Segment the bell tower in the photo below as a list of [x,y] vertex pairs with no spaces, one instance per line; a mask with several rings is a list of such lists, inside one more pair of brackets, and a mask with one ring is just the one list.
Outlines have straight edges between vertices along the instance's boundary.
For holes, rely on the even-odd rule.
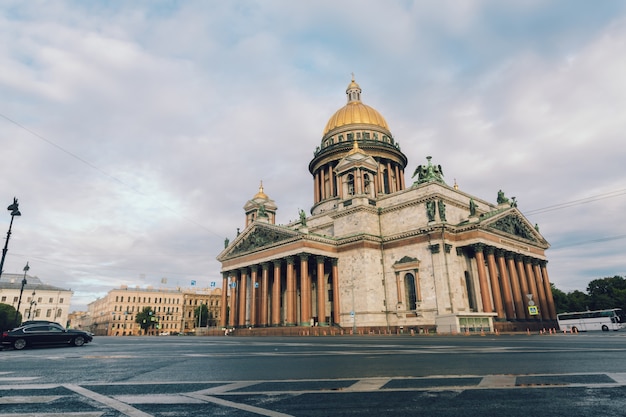
[[246,219],[245,226],[247,227],[255,221],[265,222],[266,223],[275,224],[277,206],[274,201],[269,198],[264,192],[263,184],[261,180],[258,193],[244,205]]

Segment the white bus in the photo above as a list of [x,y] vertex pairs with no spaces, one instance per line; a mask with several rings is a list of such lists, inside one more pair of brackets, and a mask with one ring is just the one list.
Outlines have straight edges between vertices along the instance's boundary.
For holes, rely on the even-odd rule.
[[561,331],[566,331],[573,332],[598,330],[607,331],[612,330],[616,331],[626,327],[626,318],[621,308],[580,312],[562,313],[557,315],[558,324]]

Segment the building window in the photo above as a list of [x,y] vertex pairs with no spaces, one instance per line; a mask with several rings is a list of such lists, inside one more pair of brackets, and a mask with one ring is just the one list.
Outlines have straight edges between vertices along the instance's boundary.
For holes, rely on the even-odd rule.
[[4,302],[6,301],[6,296],[2,296],[1,301]]
[[62,309],[58,309],[56,313],[56,317],[59,318],[57,317],[61,317],[62,313]]
[[355,190],[354,187],[354,176],[353,174],[349,174],[348,177],[347,186],[348,184],[348,194],[350,195],[354,195]]
[[61,297],[59,300],[59,304],[60,302],[62,304],[64,301],[63,297],[62,299]]
[[14,303],[18,301],[18,297],[16,295],[16,298],[15,296],[13,301]]
[[405,296],[406,300],[407,310],[417,310],[417,297],[415,281],[415,277],[412,273],[407,273],[404,278],[405,284]]

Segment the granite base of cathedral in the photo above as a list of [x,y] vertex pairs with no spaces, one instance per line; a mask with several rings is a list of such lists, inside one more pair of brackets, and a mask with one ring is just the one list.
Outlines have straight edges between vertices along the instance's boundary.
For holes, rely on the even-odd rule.
[[338,326],[322,327],[315,326],[265,327],[244,327],[229,329],[211,329],[205,335],[212,336],[223,336],[227,333],[231,336],[254,336],[258,337],[281,336],[314,336],[318,337],[329,336],[390,336],[407,335],[411,336],[426,335],[477,335],[508,333],[526,333],[531,332],[536,333],[544,331],[549,333],[558,331],[557,322],[553,320],[531,320],[527,321],[504,321],[494,322],[494,329],[478,328],[463,329],[459,331],[452,331],[434,326],[396,326],[382,327],[378,326],[368,327],[347,328]]

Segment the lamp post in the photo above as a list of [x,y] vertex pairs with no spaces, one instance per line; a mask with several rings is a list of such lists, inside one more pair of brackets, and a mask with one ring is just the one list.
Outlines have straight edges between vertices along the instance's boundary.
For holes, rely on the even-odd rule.
[[26,276],[27,271],[30,269],[28,263],[27,261],[27,263],[23,270],[24,270],[24,276],[22,280],[21,285],[20,293],[14,321],[17,322],[23,292],[24,288],[27,283]]
[[32,297],[30,302],[30,306],[28,312],[28,319],[31,320],[31,314],[34,319],[33,308],[37,306],[37,303],[35,299],[36,292],[37,291],[33,290]]
[[13,203],[7,207],[7,210],[11,211],[11,219],[4,247],[2,251],[2,257],[0,261],[0,279],[2,275],[5,258],[8,248],[8,243],[10,238],[13,221],[15,216],[21,216],[19,209],[18,199],[14,197]]

